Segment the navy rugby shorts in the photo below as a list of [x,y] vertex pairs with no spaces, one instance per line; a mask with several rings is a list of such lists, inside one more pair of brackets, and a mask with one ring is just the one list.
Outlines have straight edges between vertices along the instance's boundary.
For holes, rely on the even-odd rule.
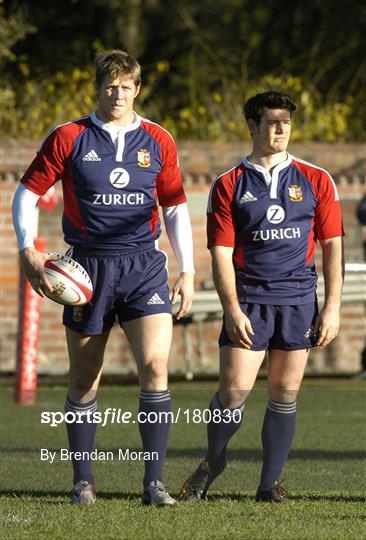
[[120,324],[130,320],[158,313],[172,313],[172,309],[167,282],[167,259],[165,253],[158,250],[154,247],[145,249],[137,249],[132,252],[114,251],[110,252],[77,248],[73,248],[67,253],[82,265],[90,276],[93,284],[94,294],[91,302],[83,306],[64,306],[63,324],[76,332],[87,335],[99,335],[112,327],[117,316]]
[[[317,302],[301,305],[270,305],[247,303],[241,303],[241,309],[250,320],[255,336],[248,335],[253,343],[251,350],[283,349],[286,350],[297,350],[311,348],[316,346],[316,336],[313,331],[318,310]],[[224,316],[222,329],[219,338],[219,346],[229,345],[236,346],[231,341],[226,330]]]

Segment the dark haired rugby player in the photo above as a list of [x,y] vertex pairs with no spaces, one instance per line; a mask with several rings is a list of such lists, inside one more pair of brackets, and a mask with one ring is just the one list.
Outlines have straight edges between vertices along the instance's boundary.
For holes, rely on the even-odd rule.
[[[292,121],[296,106],[287,94],[270,91],[251,97],[244,106],[244,113],[252,137],[253,149],[248,157],[217,178],[212,187],[208,203],[208,246],[211,250],[214,281],[224,310],[224,322],[219,340],[220,352],[220,383],[210,405],[212,419],[208,426],[208,449],[204,460],[183,485],[180,496],[184,500],[197,500],[204,497],[211,483],[226,467],[226,444],[238,429],[244,415],[245,401],[253,386],[266,351],[269,355],[268,382],[269,397],[262,428],[263,463],[256,501],[287,502],[288,498],[280,477],[293,441],[296,421],[296,400],[303,376],[310,347],[324,347],[336,337],[340,322],[339,315],[343,277],[342,220],[340,205],[334,181],[327,171],[287,153]],[[323,251],[323,269],[325,284],[325,302],[319,314],[316,296],[317,277],[314,265],[314,253],[317,240]]]

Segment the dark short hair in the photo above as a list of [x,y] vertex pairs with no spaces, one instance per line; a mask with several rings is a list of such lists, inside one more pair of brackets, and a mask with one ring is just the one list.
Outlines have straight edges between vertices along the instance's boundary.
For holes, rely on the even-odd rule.
[[259,125],[264,108],[273,109],[284,109],[290,112],[291,117],[297,109],[297,105],[293,102],[288,94],[281,92],[272,90],[261,93],[259,93],[249,99],[245,104],[243,108],[244,115],[247,121],[250,119],[254,120]]
[[137,88],[141,83],[141,69],[139,64],[135,58],[131,56],[126,52],[118,49],[98,53],[95,60],[96,74],[96,87],[98,92],[106,76],[109,75],[113,78],[119,78],[130,77],[133,81]]

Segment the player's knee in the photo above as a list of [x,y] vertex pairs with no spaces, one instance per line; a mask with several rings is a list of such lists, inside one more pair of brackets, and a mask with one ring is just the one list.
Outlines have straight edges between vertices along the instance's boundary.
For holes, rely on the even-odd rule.
[[69,375],[70,387],[77,390],[86,391],[90,391],[94,385],[99,373],[99,370],[94,368],[91,366],[82,370],[76,369],[71,370]]
[[160,361],[152,361],[145,364],[144,365],[141,370],[143,378],[148,381],[153,382],[167,376],[167,363]]

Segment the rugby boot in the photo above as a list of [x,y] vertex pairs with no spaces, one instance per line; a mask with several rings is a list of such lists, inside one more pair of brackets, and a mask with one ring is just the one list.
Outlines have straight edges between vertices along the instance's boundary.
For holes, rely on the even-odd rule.
[[284,503],[289,503],[289,499],[287,493],[285,489],[282,485],[280,481],[275,481],[273,485],[268,488],[261,489],[259,486],[258,488],[255,499],[258,502],[263,502]]
[[95,504],[96,498],[94,484],[87,481],[82,480],[74,485],[73,491],[71,499],[71,504]]
[[186,480],[181,489],[179,495],[180,500],[193,502],[206,499],[208,489],[212,483],[223,471],[226,467],[226,458],[220,467],[215,470],[215,472],[211,471],[208,461],[204,460],[200,464],[190,477]]
[[176,500],[170,496],[162,482],[158,480],[152,481],[144,488],[144,492],[142,498],[142,502],[147,505],[166,506],[172,506],[176,504]]

